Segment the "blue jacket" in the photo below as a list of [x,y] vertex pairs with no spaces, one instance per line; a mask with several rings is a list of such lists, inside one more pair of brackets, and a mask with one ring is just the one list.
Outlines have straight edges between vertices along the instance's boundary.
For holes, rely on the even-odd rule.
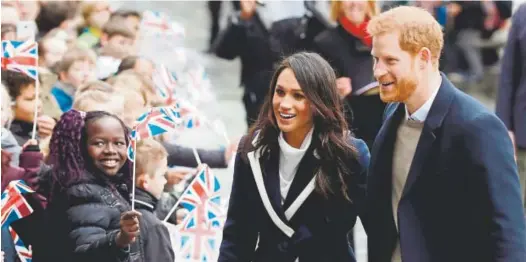
[[464,262],[468,261],[487,262],[505,261],[510,262],[524,262],[526,258],[526,226],[522,205],[517,167],[514,160],[512,145],[505,126],[497,117],[476,100],[456,89],[443,74],[442,83],[425,122],[410,169],[397,212],[399,233],[395,227],[391,200],[393,152],[397,129],[405,115],[404,104],[390,104],[386,110],[386,119],[377,137],[373,147],[367,185],[367,216],[364,223],[368,236],[368,251],[369,261],[380,262],[390,262],[396,241],[400,241],[403,262]]
[[[271,152],[269,157],[257,157],[254,151],[247,154],[247,158],[241,157],[242,152],[237,154],[234,171],[234,177],[227,218],[223,231],[223,238],[220,249],[219,262],[250,261],[258,262],[269,261],[292,262],[297,258],[302,262],[343,261],[356,261],[348,243],[347,234],[353,227],[365,196],[365,179],[369,158],[369,152],[365,143],[361,140],[352,138],[350,142],[355,146],[358,152],[358,157],[349,160],[349,167],[354,173],[348,184],[348,194],[353,203],[345,199],[341,193],[332,195],[327,199],[312,190],[307,194],[301,194],[310,187],[314,191],[313,184],[314,170],[320,164],[314,149],[314,141],[302,159],[283,205],[281,203],[279,179],[279,153]],[[297,199],[305,199],[294,214],[292,211]],[[263,187],[267,197],[261,196]],[[335,180],[334,188],[340,188]],[[247,142],[245,137],[242,144]]]
[[500,77],[497,103],[496,105],[496,113],[506,126],[508,130],[513,131],[516,139],[516,143],[519,148],[526,149],[526,55],[526,4],[522,4],[512,17],[512,24],[505,47]]
[[53,87],[51,90],[52,95],[54,96],[62,112],[66,112],[70,110],[72,108],[75,90],[75,88],[70,85],[64,83],[60,81],[58,81]]

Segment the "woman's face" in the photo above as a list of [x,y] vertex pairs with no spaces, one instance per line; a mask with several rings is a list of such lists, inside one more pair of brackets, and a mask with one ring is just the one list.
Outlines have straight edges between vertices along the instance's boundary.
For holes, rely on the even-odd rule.
[[282,71],[278,77],[275,88],[272,100],[273,112],[279,128],[283,133],[296,133],[305,134],[313,127],[313,119],[310,101],[307,99],[292,70],[287,68]]
[[364,22],[367,16],[367,1],[360,1],[346,0],[341,2],[343,14],[348,20],[355,24],[360,24]]
[[94,166],[105,174],[111,176],[116,175],[125,163],[127,158],[127,148],[125,136],[125,131],[120,122],[116,119],[112,117],[103,117],[93,122],[87,126],[87,148],[88,154],[93,162]]

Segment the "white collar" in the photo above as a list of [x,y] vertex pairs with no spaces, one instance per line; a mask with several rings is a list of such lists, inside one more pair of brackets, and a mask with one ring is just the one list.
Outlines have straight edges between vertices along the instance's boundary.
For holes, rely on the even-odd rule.
[[408,109],[407,111],[407,106],[405,106],[405,115],[407,120],[410,120],[418,122],[425,122],[425,121],[440,88],[441,82],[441,80],[435,90],[424,104],[412,114],[409,114]]
[[303,153],[308,149],[310,145],[312,140],[313,130],[314,128],[312,127],[305,137],[299,149],[293,147],[288,144],[284,138],[283,132],[280,132],[280,134],[278,140],[279,145],[282,153],[289,154],[296,154]]

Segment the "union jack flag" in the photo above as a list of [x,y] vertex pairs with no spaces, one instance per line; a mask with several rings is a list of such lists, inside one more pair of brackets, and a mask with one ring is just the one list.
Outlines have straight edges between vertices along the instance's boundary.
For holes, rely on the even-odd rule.
[[188,217],[187,229],[203,222],[207,226],[217,228],[221,228],[222,224],[219,218],[223,217],[224,211],[221,205],[221,197],[219,193],[221,187],[218,178],[213,174],[208,166],[204,164],[204,167],[199,171],[194,179],[185,192],[181,197],[180,202],[183,207],[189,211]]
[[153,80],[158,93],[163,99],[167,105],[171,105],[174,101],[174,95],[178,86],[177,78],[175,73],[169,71],[166,66],[162,65],[157,66],[154,72],[153,76]]
[[147,10],[143,13],[142,24],[147,27],[148,27],[148,30],[152,29],[156,31],[163,32],[169,32],[171,28],[170,20],[168,16],[164,13],[156,11],[153,11]]
[[181,227],[178,227],[178,241],[176,241],[177,245],[174,250],[177,255],[176,261],[217,261],[219,250],[219,246],[221,242],[222,230],[221,228],[213,227],[209,226],[204,223],[191,224],[191,220],[188,215],[183,221]]
[[203,66],[199,65],[198,67],[192,70],[187,73],[191,81],[191,82],[188,86],[188,91],[191,96],[193,101],[208,102],[213,99],[213,95],[210,89],[212,85],[207,73]]
[[34,191],[29,187],[21,180],[14,180],[16,181],[11,181],[4,191],[1,196],[1,202],[2,206],[1,211],[1,223],[2,227],[8,226],[12,222],[22,218],[31,214],[33,211],[32,207],[29,204],[24,197],[23,194],[28,193],[33,193]]
[[190,129],[199,126],[201,121],[204,117],[199,115],[196,109],[177,101],[175,105],[167,107],[155,107],[150,109],[150,111],[143,114],[135,121],[134,127],[130,134],[130,139],[131,141],[128,146],[128,158],[133,162],[134,152],[134,145],[135,141],[151,137],[162,134],[166,132],[176,131],[180,131],[184,129]]
[[25,246],[23,242],[18,235],[12,228],[13,227],[9,227],[9,231],[15,245],[15,249],[21,262],[31,262],[32,260],[32,251],[30,247],[29,248]]
[[38,76],[37,65],[38,67],[38,44],[32,40],[29,40],[24,42],[16,41],[2,41],[2,48],[1,67],[4,69],[16,71],[23,73],[36,80]]

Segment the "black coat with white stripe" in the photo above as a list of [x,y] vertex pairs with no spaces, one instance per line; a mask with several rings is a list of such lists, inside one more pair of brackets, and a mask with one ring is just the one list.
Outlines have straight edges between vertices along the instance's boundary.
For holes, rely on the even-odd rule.
[[[303,262],[314,261],[318,262],[327,261],[335,262],[340,261],[356,261],[348,243],[347,234],[354,226],[360,205],[364,199],[366,170],[369,160],[369,152],[365,143],[361,140],[352,138],[350,142],[358,149],[358,157],[349,161],[350,167],[354,174],[353,178],[348,185],[349,195],[353,202],[346,201],[342,194],[335,195],[326,199],[315,191],[310,193],[294,215],[287,222],[285,212],[307,186],[313,177],[315,168],[319,163],[314,153],[314,143],[309,148],[300,162],[298,170],[283,205],[281,203],[278,168],[279,162],[279,152],[268,157],[254,158],[248,161],[238,153],[234,171],[234,177],[227,218],[223,232],[223,238],[220,250],[219,261],[226,261],[230,262],[239,261],[282,261],[293,262],[297,258]],[[270,210],[266,208],[259,191],[253,169],[257,164],[253,161],[258,161],[261,167],[261,172]],[[294,231],[290,236],[282,229],[284,225]],[[282,223],[281,227],[275,222],[276,218]],[[241,143],[246,143],[246,136]],[[274,213],[274,221],[270,213]]]

